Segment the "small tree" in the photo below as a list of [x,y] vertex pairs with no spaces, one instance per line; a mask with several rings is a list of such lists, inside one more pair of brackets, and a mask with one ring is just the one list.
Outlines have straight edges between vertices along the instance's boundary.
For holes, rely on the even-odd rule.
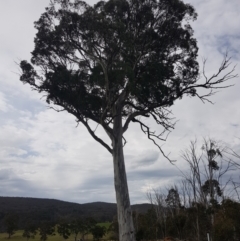
[[[204,74],[204,79],[200,80],[197,58],[198,47],[188,20],[195,20],[197,15],[193,7],[178,0],[118,0],[100,1],[92,7],[83,1],[77,0],[52,0],[50,5],[35,24],[37,31],[35,42],[35,48],[32,54],[31,64],[26,61],[20,63],[22,73],[20,80],[31,85],[37,91],[44,94],[48,103],[63,107],[57,111],[64,110],[75,116],[78,123],[82,123],[87,129],[91,136],[103,146],[113,156],[114,178],[117,204],[120,241],[131,241],[135,239],[123,152],[124,140],[123,136],[131,123],[138,123],[141,129],[158,147],[165,157],[161,148],[155,140],[165,140],[163,134],[173,129],[174,125],[171,121],[169,108],[179,99],[186,95],[199,98],[204,101],[213,94],[215,89],[227,87],[221,84],[233,77],[232,73],[234,69],[220,76],[229,65],[230,60],[226,55],[216,74],[209,78]],[[149,116],[164,128],[162,134],[157,134],[143,121]],[[102,127],[110,139],[110,145],[102,139],[98,137],[92,125],[93,123]],[[201,94],[196,91],[201,88],[208,91]]]
[[70,225],[67,223],[62,222],[62,223],[57,226],[57,231],[61,237],[62,236],[64,239],[68,239],[71,233],[70,229]]
[[55,228],[53,224],[48,222],[44,222],[40,225],[39,230],[40,240],[42,241],[46,241],[49,235],[55,235]]
[[170,188],[168,191],[168,196],[167,194],[166,202],[168,206],[169,208],[170,206],[170,208],[175,210],[180,208],[181,205],[180,198],[177,188]]
[[82,236],[83,241],[85,237],[85,235],[86,235],[92,232],[90,231],[95,227],[97,223],[95,219],[90,217],[88,218],[86,218],[83,223],[83,224],[80,229],[80,232]]
[[184,216],[180,214],[180,208],[182,207],[180,197],[177,186],[172,186],[174,187],[169,188],[166,200],[167,208],[170,213],[169,217],[168,218],[168,222],[166,226],[168,226],[168,230],[171,230],[171,235],[176,236],[176,233],[179,238],[182,238],[182,230],[185,222],[185,218]]
[[70,224],[70,230],[72,234],[73,232],[74,236],[75,241],[77,240],[77,237],[79,233],[81,230],[81,228],[83,224],[82,219],[77,219],[73,220]]
[[8,239],[12,238],[11,237],[17,229],[18,227],[18,218],[17,214],[13,213],[9,213],[5,215],[4,220],[4,224],[6,231],[8,234]]
[[119,240],[119,228],[118,221],[116,215],[115,217],[114,215],[113,220],[108,228],[107,233],[108,231],[109,237],[109,239],[112,240]]
[[106,227],[97,225],[95,225],[95,226],[91,228],[91,232],[95,241],[96,239],[97,241],[101,239],[106,233],[107,229],[106,231]]
[[36,234],[37,234],[37,228],[34,224],[28,223],[25,225],[24,231],[22,236],[26,238],[27,240],[27,241],[31,238],[34,239]]
[[84,240],[85,235],[86,235],[91,232],[91,229],[96,225],[96,221],[92,218],[88,218],[84,219],[85,220],[78,218],[80,219],[75,219],[75,220],[71,222],[70,226],[70,230],[74,235],[75,241],[76,241],[78,234],[81,234],[81,238]]

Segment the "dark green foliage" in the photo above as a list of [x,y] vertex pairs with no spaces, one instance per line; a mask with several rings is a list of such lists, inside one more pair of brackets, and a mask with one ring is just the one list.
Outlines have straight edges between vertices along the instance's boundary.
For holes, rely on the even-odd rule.
[[36,234],[37,234],[37,228],[35,224],[31,223],[31,221],[28,221],[25,225],[24,231],[22,236],[26,238],[28,241],[30,238],[34,239]]
[[97,225],[96,225],[92,227],[90,231],[92,233],[94,240],[99,240],[105,235],[107,231],[106,227]]
[[95,227],[97,223],[95,219],[91,218],[86,218],[83,222],[81,227],[80,228],[80,232],[82,235],[82,236],[84,240],[84,236],[92,232],[90,231]]
[[74,236],[76,241],[78,235],[79,233],[84,240],[84,236],[90,233],[91,233],[92,228],[94,228],[97,223],[95,219],[89,217],[84,219],[78,218],[74,220],[70,223],[70,229]]
[[210,165],[212,169],[215,170],[219,170],[219,167],[216,161],[215,160],[211,160],[210,162],[209,160],[209,167]]
[[180,200],[179,194],[177,190],[173,188],[171,188],[168,192],[168,193],[167,197],[166,202],[169,207],[173,209],[179,209],[181,205]]
[[133,215],[134,223],[136,231],[136,240],[156,240],[163,239],[170,236],[174,238],[178,238],[180,240],[188,240],[192,241],[196,240],[196,217],[198,217],[198,221],[200,232],[200,240],[207,241],[206,233],[210,233],[214,241],[220,241],[218,240],[228,241],[239,240],[240,236],[240,203],[229,199],[225,199],[222,204],[218,204],[218,207],[214,209],[214,214],[215,220],[214,225],[215,226],[211,227],[211,213],[204,205],[199,203],[195,203],[192,207],[187,207],[179,209],[178,213],[174,214],[168,210],[166,213],[166,229],[160,225],[163,225],[157,219],[153,209],[150,209],[147,213],[143,214],[144,213],[138,214],[134,212]]
[[[69,223],[76,219],[80,217],[84,220],[88,217],[92,217],[99,222],[111,221],[113,217],[117,213],[117,209],[116,204],[99,202],[93,203],[80,204],[50,199],[30,198],[8,197],[0,197],[0,209],[2,214],[0,214],[0,224],[4,224],[3,220],[5,215],[10,212],[13,212],[17,214],[19,222],[19,229],[25,229],[27,223],[30,221],[36,226],[45,221],[49,221],[57,224],[60,218],[65,218]],[[152,205],[148,204],[143,204],[141,205],[133,205],[132,208],[133,210],[137,209],[141,212],[145,212]]]
[[48,222],[44,222],[40,224],[39,230],[40,240],[42,241],[46,241],[49,235],[55,235],[55,225],[52,223]]
[[[172,127],[166,118],[167,112],[163,112],[163,108],[170,107],[178,99],[186,94],[192,96],[196,95],[196,88],[204,86],[196,84],[199,74],[197,59],[198,47],[188,20],[195,20],[197,15],[193,7],[189,4],[185,4],[180,0],[124,0],[120,1],[116,0],[100,1],[92,7],[83,1],[73,0],[54,0],[35,24],[37,31],[35,41],[35,47],[32,53],[31,64],[24,60],[19,64],[22,70],[21,81],[30,84],[36,90],[45,94],[47,102],[61,106],[65,110],[72,114],[87,127],[92,136],[111,152],[111,148],[105,143],[99,140],[90,129],[87,120],[91,120],[100,124],[110,133],[112,120],[115,114],[112,107],[123,91],[125,95],[121,108],[121,117],[128,117],[126,128],[131,121],[136,122],[135,117],[139,115],[151,116],[166,129]],[[212,88],[212,82],[207,82],[205,88]],[[45,70],[38,72],[38,68]],[[137,114],[131,115],[134,111]]]
[[116,215],[115,217],[114,215],[113,220],[109,227],[107,231],[110,239],[113,240],[118,240],[119,238],[119,227],[117,219]]
[[70,226],[69,224],[65,222],[60,222],[62,223],[58,224],[57,229],[57,231],[61,237],[62,236],[64,239],[68,239],[71,233]]
[[221,240],[225,241],[230,240],[240,240],[240,203],[229,199],[225,199],[220,207],[216,217],[215,232],[216,241],[217,240]]
[[207,180],[202,187],[203,190],[205,194],[210,194],[210,187],[213,191],[214,189],[214,193],[217,193],[218,196],[221,196],[222,194],[221,187],[220,189],[219,182],[217,180],[213,179],[214,180],[209,181],[211,180]]
[[4,217],[4,225],[5,229],[8,234],[8,238],[10,239],[11,237],[18,228],[18,215],[15,213],[7,213]]
[[215,240],[228,241],[236,240],[234,239],[235,233],[235,227],[233,222],[231,221],[233,220],[225,219],[218,219],[215,221],[214,230],[214,234]]
[[159,237],[159,233],[160,231],[159,227],[155,213],[153,209],[149,209],[148,212],[144,213],[133,212],[133,216],[134,224],[136,232],[136,240],[153,240],[157,237]]
[[222,196],[222,191],[219,184],[218,180],[214,179],[214,175],[219,169],[219,165],[217,161],[216,162],[216,158],[220,157],[221,158],[223,157],[221,152],[217,146],[217,142],[216,144],[213,140],[209,140],[209,143],[205,143],[205,146],[202,148],[206,150],[207,156],[208,165],[209,179],[205,181],[205,182],[201,187],[206,196],[208,194],[213,205],[216,201],[217,202],[214,198],[217,196]]
[[83,224],[82,219],[78,218],[79,219],[74,219],[70,224],[70,229],[71,233],[75,234],[74,235],[75,241],[77,240],[77,237],[79,233],[81,230],[81,228]]
[[[112,154],[112,147],[99,138],[88,123],[92,121],[102,126],[108,134],[112,141],[114,129],[112,125],[116,116],[115,109],[116,104],[121,102],[119,112],[122,119],[126,118],[121,135],[127,130],[130,123],[135,122],[139,123],[142,131],[147,134],[149,139],[155,138],[162,140],[159,135],[154,134],[144,122],[135,117],[151,117],[167,131],[174,127],[168,108],[172,106],[177,99],[181,99],[184,95],[195,96],[204,101],[213,94],[215,89],[228,87],[219,84],[237,76],[232,75],[233,70],[225,74],[223,79],[218,76],[228,68],[230,59],[226,54],[217,74],[208,79],[204,73],[204,81],[199,83],[199,66],[197,60],[198,46],[189,22],[196,19],[197,15],[193,7],[189,4],[185,4],[180,0],[115,0],[101,1],[92,6],[83,1],[75,0],[53,0],[50,5],[35,24],[37,31],[35,39],[35,47],[32,53],[31,64],[25,60],[21,61],[20,66],[22,73],[20,80],[31,85],[34,89],[46,96],[47,103],[57,105],[76,117],[77,122],[81,122],[87,129],[94,139],[104,146]],[[202,87],[209,92],[201,95],[196,91]],[[161,146],[154,142],[161,150]]]

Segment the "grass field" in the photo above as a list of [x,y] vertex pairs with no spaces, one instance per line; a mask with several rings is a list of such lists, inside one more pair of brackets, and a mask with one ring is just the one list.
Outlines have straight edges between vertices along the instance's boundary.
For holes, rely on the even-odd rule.
[[[13,241],[27,241],[27,239],[22,236],[23,232],[23,230],[17,230],[14,235],[13,234],[9,240],[8,238],[8,234],[6,233],[0,233],[0,241],[4,241],[2,240],[8,241],[6,240]],[[55,235],[53,236],[48,236],[48,237],[47,241],[74,241],[74,235],[72,235],[67,239],[63,239],[56,231],[57,229],[55,228]],[[92,241],[93,239],[92,235],[90,234],[89,234],[85,236],[85,240],[87,240]],[[100,223],[97,225],[104,226],[108,229],[108,228],[110,225],[110,223]],[[37,234],[34,239],[29,239],[29,241],[33,241],[36,240],[36,241],[40,240],[40,238],[39,234]],[[108,234],[102,239],[103,240],[107,240],[108,238]],[[78,239],[80,239],[80,235],[79,234]]]
[[[4,240],[7,241],[5,240],[16,241],[26,241],[27,239],[22,236],[23,232],[23,230],[19,230],[17,231],[16,231],[14,235],[11,236],[11,239],[8,239],[8,234],[6,233],[0,233],[0,241]],[[64,241],[63,237],[59,236],[59,234],[57,233],[53,236],[48,236],[48,241]],[[40,236],[37,234],[34,239],[29,239],[29,241],[32,240],[40,240]],[[74,236],[72,235],[65,241],[74,241]],[[91,238],[92,240],[92,237],[88,237]]]
[[108,229],[111,223],[110,222],[107,222],[103,223],[98,223],[99,226],[103,226],[107,229]]

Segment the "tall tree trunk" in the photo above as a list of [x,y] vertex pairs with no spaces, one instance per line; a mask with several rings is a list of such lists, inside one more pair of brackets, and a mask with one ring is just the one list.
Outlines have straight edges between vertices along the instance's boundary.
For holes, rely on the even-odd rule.
[[125,167],[123,150],[122,135],[122,119],[121,114],[117,114],[114,120],[114,128],[113,126],[114,133],[114,137],[112,141],[113,147],[113,154],[114,176],[114,181],[116,194],[117,208],[118,217],[119,233],[119,241],[135,241],[135,233],[134,229],[131,209],[128,188],[126,173]]

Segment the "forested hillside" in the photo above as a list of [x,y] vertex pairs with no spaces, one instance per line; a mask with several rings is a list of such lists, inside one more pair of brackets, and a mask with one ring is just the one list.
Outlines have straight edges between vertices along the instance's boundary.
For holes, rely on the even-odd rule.
[[[32,220],[36,223],[39,223],[43,221],[48,221],[55,222],[60,219],[67,219],[71,220],[79,217],[84,218],[91,217],[95,219],[100,222],[111,221],[116,214],[116,204],[112,203],[96,202],[92,203],[80,204],[74,203],[51,199],[30,198],[14,197],[0,197],[0,221],[2,224],[4,216],[8,213],[12,213],[17,215],[19,220],[19,226],[21,227],[23,223],[27,222],[28,220]],[[145,212],[152,206],[149,204],[141,204],[139,205],[133,205],[133,210],[140,212]]]

